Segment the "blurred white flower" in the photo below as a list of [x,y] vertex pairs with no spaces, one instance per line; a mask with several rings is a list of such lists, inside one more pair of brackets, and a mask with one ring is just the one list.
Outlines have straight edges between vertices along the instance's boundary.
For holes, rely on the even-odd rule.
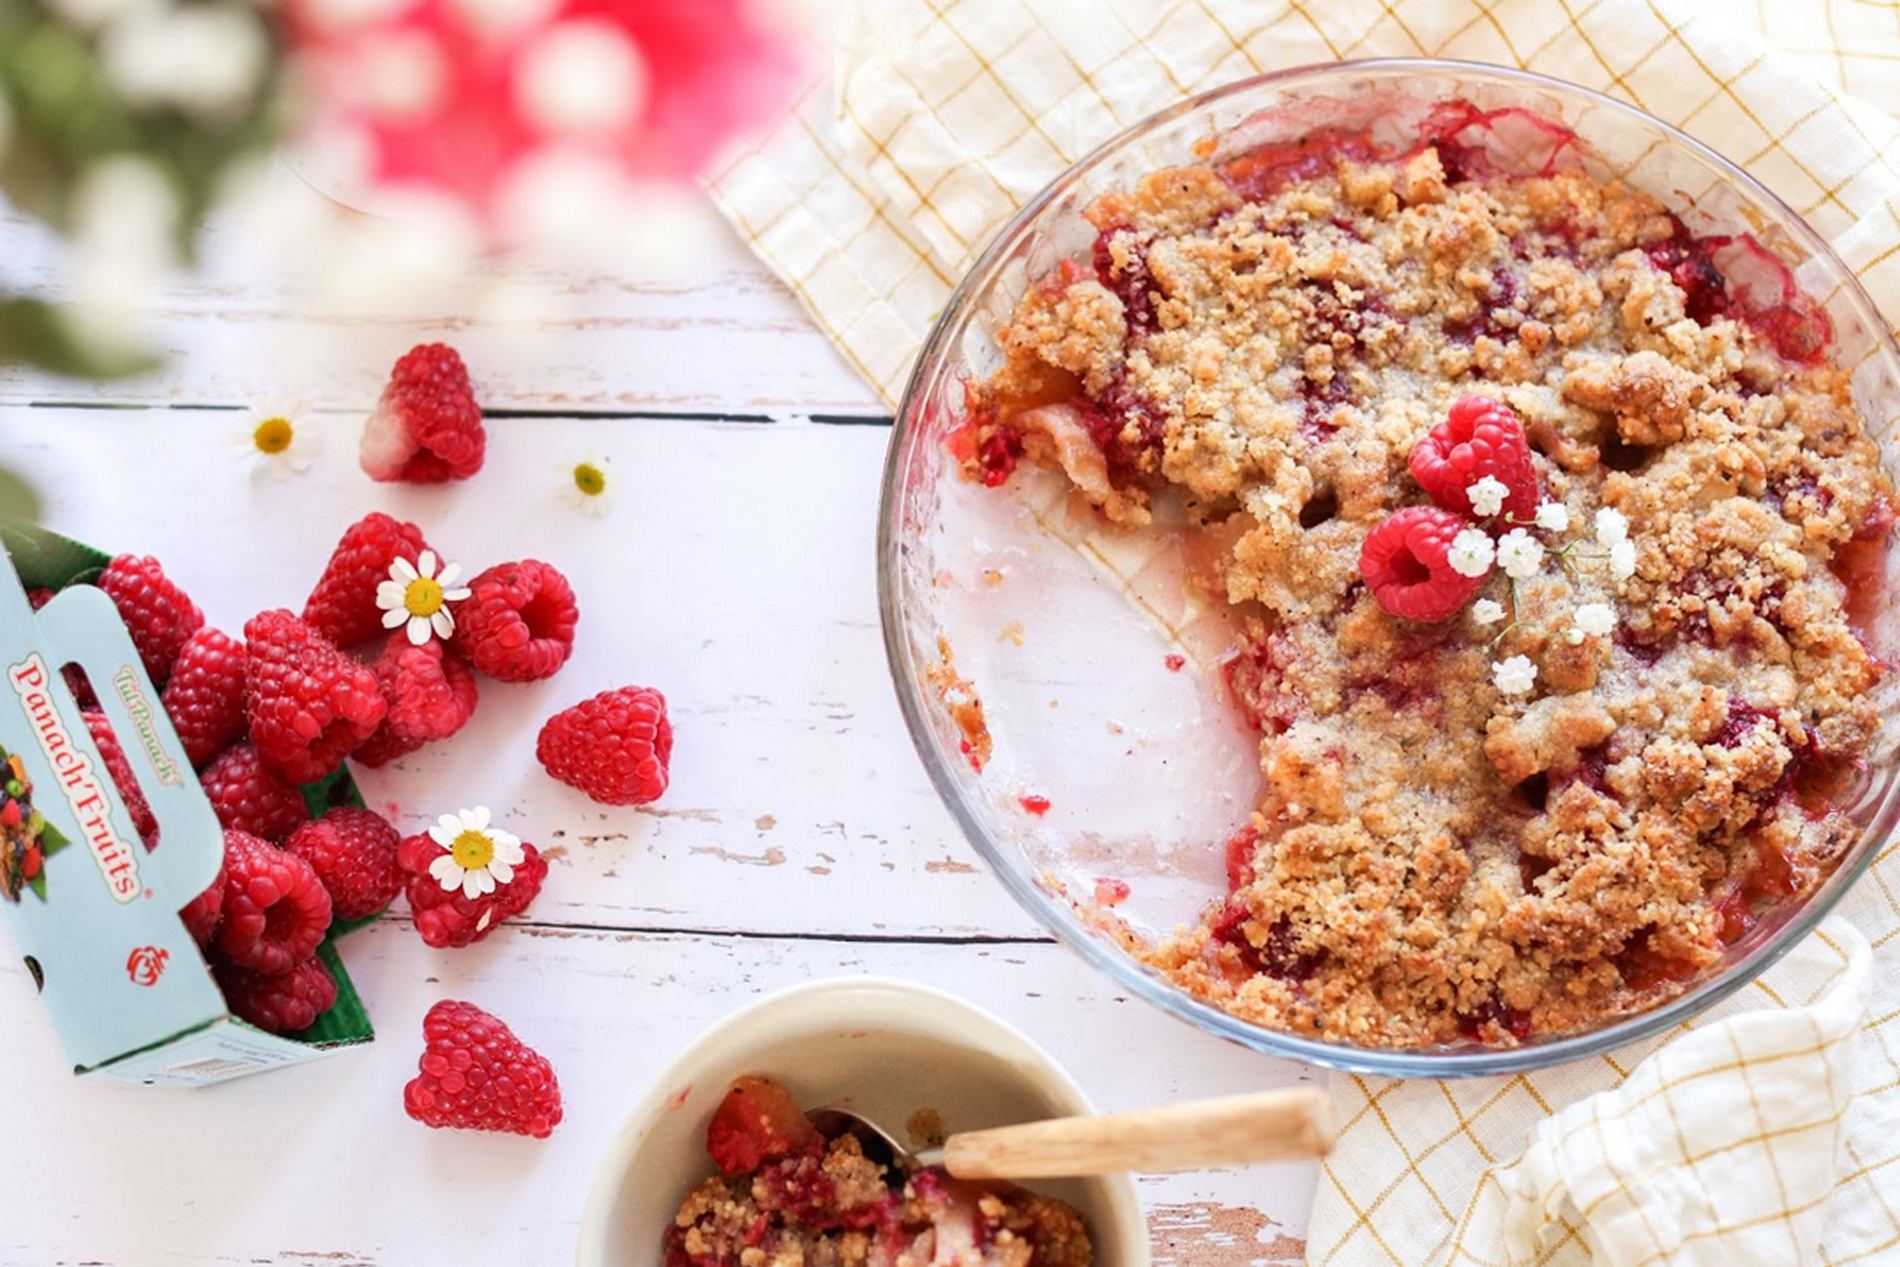
[[1501,604],[1492,599],[1479,599],[1472,605],[1471,612],[1472,620],[1481,625],[1488,625],[1496,623],[1505,617],[1505,609]]
[[174,106],[196,113],[211,114],[241,105],[257,91],[270,57],[269,42],[258,14],[247,6],[232,4],[178,6],[147,3],[122,13],[104,30],[99,47],[100,64],[107,78],[126,101],[137,107]]
[[75,332],[98,348],[129,349],[139,344],[146,297],[157,280],[177,263],[176,233],[180,202],[166,174],[152,160],[121,153],[96,162],[82,173],[73,192],[69,227],[72,250],[70,270],[71,298],[65,315]]
[[1563,532],[1569,527],[1569,514],[1566,506],[1557,502],[1545,502],[1538,506],[1534,516],[1534,523],[1540,529],[1553,532]]
[[1532,690],[1537,673],[1536,666],[1525,656],[1518,654],[1496,664],[1493,670],[1494,682],[1500,692],[1506,695],[1525,695]]
[[1467,495],[1474,512],[1481,517],[1490,517],[1499,513],[1509,492],[1508,486],[1494,476],[1487,475],[1472,483],[1467,489]]
[[632,126],[645,107],[650,78],[643,57],[621,29],[604,21],[577,19],[558,23],[537,36],[520,55],[516,65],[514,89],[522,114],[536,126],[550,133],[607,134]]
[[1500,538],[1497,547],[1497,562],[1506,574],[1516,579],[1527,579],[1536,574],[1542,565],[1545,552],[1543,545],[1522,528],[1515,528]]
[[560,0],[453,0],[453,4],[466,18],[470,24],[480,30],[488,39],[498,41],[551,17],[560,8]]
[[1491,566],[1494,555],[1493,543],[1488,535],[1479,529],[1472,528],[1460,531],[1454,538],[1448,550],[1447,561],[1453,570],[1463,576],[1474,578],[1484,576]]
[[394,30],[357,42],[347,82],[352,96],[372,112],[394,120],[428,113],[439,103],[447,84],[448,76],[439,42],[415,30]]
[[268,399],[258,403],[248,414],[245,428],[231,438],[242,459],[254,473],[265,472],[280,480],[308,470],[313,463],[320,448],[319,437],[314,428],[300,420],[306,410],[302,402]]

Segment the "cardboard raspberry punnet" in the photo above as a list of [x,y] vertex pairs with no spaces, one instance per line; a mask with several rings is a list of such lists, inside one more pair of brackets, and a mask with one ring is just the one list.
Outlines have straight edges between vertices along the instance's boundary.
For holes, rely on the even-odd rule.
[[[338,1001],[296,1039],[266,1033],[233,1016],[178,911],[211,884],[223,862],[223,833],[110,597],[84,582],[98,576],[109,556],[45,530],[5,524],[0,535],[18,578],[0,567],[0,786],[0,912],[29,968],[75,1073],[138,1083],[197,1086],[312,1059],[373,1039],[372,1027],[333,943],[349,925],[336,925],[317,952],[336,981]],[[60,670],[71,662],[84,668],[159,825],[151,848],[141,841]],[[346,770],[301,789],[314,817],[336,804],[362,805]],[[25,588],[44,587],[61,591],[35,614]]]

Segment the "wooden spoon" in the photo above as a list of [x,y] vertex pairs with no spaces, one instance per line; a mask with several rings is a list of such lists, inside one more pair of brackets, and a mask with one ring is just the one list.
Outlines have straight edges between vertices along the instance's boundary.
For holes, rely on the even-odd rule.
[[952,1176],[970,1179],[1019,1179],[1088,1176],[1131,1171],[1162,1173],[1261,1162],[1312,1159],[1324,1156],[1332,1147],[1334,1131],[1330,1102],[1320,1091],[1302,1088],[1244,1094],[1114,1114],[1069,1117],[954,1134],[939,1148],[914,1151],[902,1145],[892,1133],[850,1110],[833,1107],[812,1109],[806,1116],[826,1138],[855,1135],[869,1158],[911,1170],[941,1165]]

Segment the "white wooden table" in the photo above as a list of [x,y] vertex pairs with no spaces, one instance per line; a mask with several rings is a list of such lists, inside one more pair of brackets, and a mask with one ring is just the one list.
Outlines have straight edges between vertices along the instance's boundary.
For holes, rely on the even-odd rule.
[[[70,1077],[17,954],[0,932],[0,1263],[30,1265],[561,1263],[570,1259],[579,1207],[599,1155],[649,1080],[711,1021],[766,991],[814,976],[888,972],[940,986],[990,1008],[1049,1048],[1108,1110],[1310,1080],[1320,1074],[1220,1043],[1119,992],[1049,938],[984,871],[927,784],[895,707],[877,627],[872,544],[888,417],[781,287],[731,238],[685,278],[659,285],[569,277],[570,315],[532,329],[437,321],[349,324],[314,320],[221,229],[199,274],[161,295],[155,320],[167,367],[145,381],[97,386],[0,373],[0,459],[40,485],[47,525],[107,550],[155,554],[227,632],[264,606],[299,606],[343,527],[374,508],[418,521],[437,548],[469,569],[532,555],[558,564],[575,585],[583,615],[573,661],[548,683],[484,687],[477,716],[460,736],[358,780],[366,799],[407,831],[445,810],[480,802],[551,858],[549,882],[528,916],[466,951],[429,950],[399,913],[345,940],[343,953],[379,1031],[375,1044],[310,1065],[196,1092],[122,1086]],[[495,1012],[553,1061],[563,1086],[567,1118],[549,1142],[427,1130],[402,1115],[400,1089],[416,1068],[422,1013],[441,997],[465,997]],[[359,427],[397,355],[431,338],[452,341],[470,363],[490,418],[487,467],[465,485],[425,490],[372,484],[354,464]],[[1298,1263],[1315,1167],[1279,1166],[1142,1180],[1158,1263],[1213,1267]],[[664,690],[678,731],[671,790],[654,808],[604,810],[546,778],[532,758],[539,720],[585,694],[632,681]],[[314,471],[284,483],[248,478],[228,443],[248,402],[287,385],[314,400],[325,446]],[[558,465],[592,448],[609,456],[620,483],[612,515],[591,521],[556,500]],[[53,249],[36,228],[0,219],[0,276],[51,291]]]

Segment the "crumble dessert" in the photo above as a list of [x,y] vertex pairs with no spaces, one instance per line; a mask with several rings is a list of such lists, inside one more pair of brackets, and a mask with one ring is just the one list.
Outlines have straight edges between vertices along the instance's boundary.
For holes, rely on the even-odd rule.
[[1065,1203],[1004,1183],[958,1181],[934,1166],[905,1175],[867,1156],[855,1136],[824,1137],[806,1119],[785,1089],[766,1078],[739,1078],[715,1113],[707,1134],[707,1152],[721,1173],[697,1185],[686,1197],[665,1237],[665,1267],[1090,1267],[1093,1250],[1080,1214]]
[[[999,487],[1022,461],[1059,471],[1108,522],[1140,531],[1163,498],[1183,508],[1211,589],[1243,631],[1226,683],[1259,735],[1265,799],[1229,848],[1230,893],[1192,927],[1131,950],[1187,991],[1254,1024],[1373,1046],[1510,1045],[1648,1008],[1714,964],[1772,910],[1812,890],[1859,835],[1841,807],[1879,726],[1870,692],[1884,669],[1864,641],[1893,515],[1891,485],[1830,349],[1829,323],[1750,237],[1696,237],[1654,198],[1578,171],[1576,140],[1544,120],[1452,102],[1403,153],[1341,132],[1211,165],[1160,171],[1091,205],[1095,251],[1033,287],[999,335],[1003,366],[967,389],[968,416],[948,438],[966,476]],[[1515,176],[1494,165],[1484,137],[1499,125],[1544,130],[1544,170]]]

